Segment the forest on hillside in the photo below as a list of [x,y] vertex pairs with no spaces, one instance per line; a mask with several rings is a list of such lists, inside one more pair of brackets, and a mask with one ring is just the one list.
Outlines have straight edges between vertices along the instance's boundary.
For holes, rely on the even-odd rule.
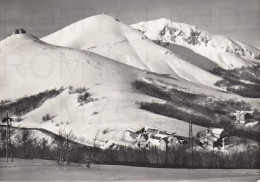
[[[162,99],[166,101],[164,104],[160,103],[152,102],[153,103],[145,102],[139,102],[137,103],[141,109],[165,116],[174,118],[185,121],[187,120],[187,116],[189,116],[193,124],[194,124],[206,127],[214,127],[223,128],[228,131],[231,135],[251,139],[260,142],[260,124],[252,128],[238,127],[234,124],[234,120],[228,116],[232,112],[243,110],[251,110],[250,104],[243,101],[231,100],[219,100],[214,98],[210,98],[205,95],[201,94],[197,94],[186,92],[173,88],[167,90],[166,88],[160,87],[155,84],[148,83],[142,80],[137,80],[133,84],[137,90],[147,95]],[[255,110],[254,119],[259,121],[260,117],[259,111]]]
[[245,97],[254,98],[259,98],[260,96],[260,75],[259,68],[260,70],[260,65],[255,65],[257,66],[249,67],[243,67],[230,70],[220,69],[222,68],[216,68],[211,71],[213,73],[217,75],[222,77],[223,79],[215,83],[217,84],[214,85],[224,88],[229,92],[231,92]]

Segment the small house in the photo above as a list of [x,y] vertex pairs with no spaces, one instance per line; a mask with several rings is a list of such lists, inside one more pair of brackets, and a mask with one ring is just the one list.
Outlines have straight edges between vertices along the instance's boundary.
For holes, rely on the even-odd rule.
[[221,139],[218,138],[214,136],[206,136],[198,139],[199,141],[199,145],[204,147],[205,148],[214,149],[215,147],[219,148],[222,147],[222,143]]
[[219,148],[224,146],[227,141],[228,140],[226,140],[229,134],[228,132],[221,128],[210,128],[209,130],[203,131],[198,134],[198,139],[199,145],[205,148],[214,149],[215,147]]
[[168,147],[169,142],[167,138],[162,138],[161,140],[160,138],[160,142],[159,140],[160,144],[159,146],[160,150],[165,151],[167,151],[169,147],[169,145]]
[[182,138],[181,138],[177,136],[167,136],[169,137],[164,137],[160,139],[160,143],[159,147],[162,151],[166,151],[172,148],[187,144],[188,142]]
[[131,141],[135,140],[136,136],[137,138],[137,133],[136,135],[135,130],[132,129],[128,129],[124,131],[123,134],[123,139],[127,141]]
[[211,128],[207,130],[206,133],[207,136],[214,136],[214,137],[222,139],[223,138],[228,136],[229,134],[227,131],[222,128]]
[[233,113],[228,114],[230,115],[228,116],[235,117],[236,122],[235,123],[241,124],[245,124],[246,120],[249,119],[253,119],[253,115],[254,111],[237,111]]
[[156,138],[153,136],[152,136],[148,139],[146,147],[149,148],[158,148],[160,146],[160,142],[158,138]]
[[147,142],[149,137],[148,134],[144,133],[145,134],[140,134],[137,138],[137,142],[136,142],[138,147],[140,148],[144,148],[143,149],[148,147],[148,146]]

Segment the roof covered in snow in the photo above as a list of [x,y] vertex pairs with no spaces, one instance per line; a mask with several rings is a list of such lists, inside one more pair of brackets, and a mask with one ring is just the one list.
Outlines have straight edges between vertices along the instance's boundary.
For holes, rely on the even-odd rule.
[[210,129],[211,133],[214,134],[220,135],[221,134],[225,131],[223,128],[214,128]]
[[207,139],[213,142],[215,142],[219,139],[217,137],[210,135],[209,136],[205,136],[198,139],[200,140],[203,139]]
[[125,130],[124,131],[124,132],[128,132],[128,131],[132,132],[136,132],[136,130],[129,128]]
[[229,116],[235,116],[245,114],[251,114],[251,115],[255,112],[253,111],[237,111],[229,114],[231,115]]

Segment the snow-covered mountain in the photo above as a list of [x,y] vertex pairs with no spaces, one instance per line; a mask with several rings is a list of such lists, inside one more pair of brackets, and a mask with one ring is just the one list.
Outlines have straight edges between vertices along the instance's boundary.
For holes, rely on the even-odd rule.
[[211,87],[215,87],[215,84],[220,78],[194,65],[175,54],[173,52],[154,43],[148,39],[140,32],[123,23],[120,22],[116,19],[105,14],[102,14],[84,19],[68,26],[52,34],[42,38],[41,40],[51,44],[83,50],[87,50],[112,59],[117,61],[140,69],[163,74],[177,75],[187,80],[201,84],[207,85]]
[[[177,23],[167,19],[163,18],[161,19],[145,22],[141,22],[130,26],[136,29],[141,31],[146,36],[152,40],[170,43],[166,46],[169,48],[185,57],[190,57],[189,61],[203,68],[210,69],[214,68],[216,66],[226,69],[238,68],[244,66],[249,66],[254,65],[260,63],[260,50],[254,47],[240,41],[223,36],[219,35],[214,35],[206,31],[201,30],[195,26],[190,25],[182,23]],[[197,52],[200,56],[196,55]],[[191,50],[195,52],[191,52]]]
[[[169,90],[172,88],[194,94],[206,96],[209,102],[216,100],[224,101],[232,99],[249,103],[255,108],[260,108],[259,99],[251,99],[220,91],[213,85],[221,78],[212,74],[176,55],[171,51],[156,44],[147,38],[140,32],[107,15],[99,15],[82,20],[46,37],[41,40],[29,34],[13,34],[0,42],[0,92],[1,100],[8,99],[13,100],[39,93],[47,89],[64,87],[63,91],[55,97],[49,99],[36,108],[21,116],[23,120],[17,124],[25,127],[42,128],[58,133],[59,129],[71,130],[79,137],[83,137],[91,142],[96,137],[101,140],[108,140],[126,129],[137,130],[145,126],[157,128],[183,136],[188,136],[188,124],[181,120],[160,115],[140,109],[138,103],[142,102],[151,103],[166,103],[166,100],[144,94],[132,84],[138,80]],[[86,88],[92,99],[82,105],[78,100],[79,94],[71,92],[70,86],[74,88]],[[206,128],[194,124],[192,132],[196,133]],[[47,113],[51,115],[52,119],[44,121],[43,118]]]
[[[198,87],[176,76],[175,79],[168,78],[137,69],[87,51],[82,51],[49,45],[30,35],[24,34],[12,35],[0,42],[0,88],[1,99],[15,98],[19,98],[26,95],[29,96],[48,89],[64,87],[66,88],[60,95],[46,101],[38,108],[21,117],[25,120],[17,124],[25,127],[42,128],[58,133],[60,128],[73,131],[79,137],[84,137],[92,141],[98,132],[100,139],[104,135],[103,131],[107,129],[108,131],[104,137],[107,139],[123,129],[128,128],[139,129],[144,126],[155,126],[182,135],[188,135],[188,126],[185,122],[155,114],[140,109],[136,103],[141,101],[146,102],[165,102],[162,100],[142,94],[136,91],[132,84],[135,80],[144,79],[148,77],[163,80],[167,80],[168,83],[175,82],[184,87],[186,86],[192,88]],[[83,105],[78,104],[78,94],[70,94],[68,87],[73,86],[74,88],[85,87],[91,95],[93,100]],[[42,117],[47,113],[55,117],[51,120],[43,122]],[[194,126],[194,131],[198,131],[203,128],[199,126]],[[200,89],[209,89],[210,93],[210,88],[201,86]]]

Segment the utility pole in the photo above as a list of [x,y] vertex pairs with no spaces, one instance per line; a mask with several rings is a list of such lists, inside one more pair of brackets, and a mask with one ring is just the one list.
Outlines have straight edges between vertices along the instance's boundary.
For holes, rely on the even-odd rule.
[[189,156],[189,161],[190,165],[189,165],[192,169],[193,167],[193,138],[192,123],[190,118],[190,114],[188,117],[189,127],[189,147],[190,151]]
[[222,147],[222,151],[226,150],[225,149],[225,141],[227,138],[228,137],[224,137],[222,141],[223,142]]
[[9,153],[9,117],[7,112],[6,123],[7,121],[6,135],[6,162],[8,162],[8,159],[9,155],[8,157]]
[[9,141],[10,147],[11,157],[12,163],[13,161],[13,149],[12,142],[10,134],[10,129],[8,132]]
[[9,117],[8,112],[6,118],[3,118],[2,123],[6,123],[7,124],[6,129],[6,162],[8,162],[9,152],[9,143],[11,148],[12,163],[13,161],[12,146],[10,134],[10,127],[11,123],[13,120],[13,119]]
[[9,150],[8,146],[9,142],[8,140],[9,136],[9,121],[8,112],[7,114],[6,120],[7,122],[6,135],[6,162],[8,162],[8,156]]

